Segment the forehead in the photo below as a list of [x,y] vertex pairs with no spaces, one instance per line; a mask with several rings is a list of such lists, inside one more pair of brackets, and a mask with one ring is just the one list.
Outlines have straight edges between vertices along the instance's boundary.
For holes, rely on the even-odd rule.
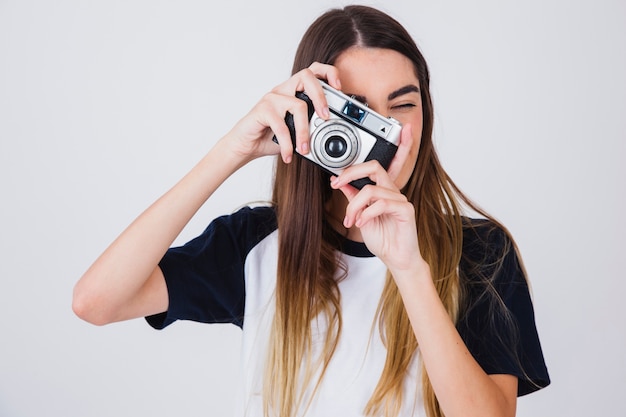
[[419,87],[419,84],[412,61],[405,56],[393,50],[377,48],[352,47],[341,53],[335,62],[335,66],[338,70],[344,92],[366,96],[370,97],[377,94],[386,95],[400,87],[413,84]]

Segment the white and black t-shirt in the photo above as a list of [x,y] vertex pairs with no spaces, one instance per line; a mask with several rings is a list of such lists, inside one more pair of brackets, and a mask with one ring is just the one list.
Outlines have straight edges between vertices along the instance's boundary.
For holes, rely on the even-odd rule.
[[[160,263],[167,285],[169,297],[169,311],[146,318],[153,328],[162,329],[177,320],[190,320],[207,323],[231,323],[243,328],[242,350],[243,398],[237,416],[262,417],[262,382],[269,335],[274,312],[274,299],[278,252],[278,233],[274,209],[270,207],[246,207],[233,214],[215,219],[201,235],[181,247],[171,248]],[[497,315],[490,314],[489,298],[481,299],[484,292],[475,276],[480,274],[473,264],[489,264],[489,256],[498,252],[503,243],[504,233],[481,234],[480,224],[464,233],[463,253],[464,259],[459,267],[471,302],[456,327],[474,356],[488,374],[512,374],[519,378],[519,395],[528,394],[550,383],[536,330],[533,309],[526,282],[513,251],[500,263],[496,281],[492,284],[509,309],[518,330],[516,337],[507,336],[509,326],[498,321]],[[344,240],[338,253],[349,274],[339,282],[343,327],[338,346],[314,399],[308,409],[307,416],[361,416],[379,380],[386,358],[386,350],[381,339],[376,314],[386,277],[386,266],[361,243]],[[421,379],[418,361],[415,357],[406,377],[404,403],[401,416],[423,416],[424,412],[419,390]],[[313,334],[324,335],[325,324],[321,319],[312,322]],[[495,323],[487,323],[485,317],[495,317]]]

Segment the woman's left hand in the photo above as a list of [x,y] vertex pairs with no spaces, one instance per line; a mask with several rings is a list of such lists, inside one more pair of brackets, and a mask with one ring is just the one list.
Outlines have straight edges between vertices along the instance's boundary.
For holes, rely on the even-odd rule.
[[[423,261],[419,249],[415,219],[415,208],[400,191],[394,181],[398,176],[407,160],[413,139],[410,125],[405,125],[402,131],[400,143],[396,154],[387,172],[376,160],[350,166],[337,177],[331,177],[331,187],[342,191],[349,201],[343,225],[347,228],[358,227],[369,250],[383,261],[392,273],[406,271],[420,265]],[[366,185],[360,190],[349,184],[352,180],[369,177],[376,185]]]

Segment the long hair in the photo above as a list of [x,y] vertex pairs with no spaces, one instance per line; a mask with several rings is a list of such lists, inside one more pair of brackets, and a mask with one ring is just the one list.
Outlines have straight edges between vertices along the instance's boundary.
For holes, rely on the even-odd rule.
[[[283,417],[291,417],[311,400],[337,345],[342,326],[338,285],[338,271],[346,272],[343,265],[338,264],[330,225],[325,221],[324,206],[331,194],[328,176],[318,167],[300,158],[294,158],[289,165],[277,159],[272,200],[277,212],[279,238],[279,253],[276,296],[276,310],[271,337],[264,388],[265,415],[274,414]],[[412,38],[399,22],[378,10],[364,6],[349,6],[342,9],[330,10],[318,18],[306,31],[296,53],[292,73],[296,73],[316,62],[333,64],[340,54],[352,46],[383,48],[397,51],[412,61],[420,87],[423,112],[423,129],[417,162],[409,182],[402,191],[415,208],[419,244],[423,257],[430,266],[433,279],[441,300],[453,322],[457,321],[463,293],[459,280],[458,266],[462,256],[463,234],[462,204],[486,217],[491,218],[463,195],[441,166],[433,145],[433,107],[429,89],[430,79],[428,65]],[[404,377],[418,346],[397,287],[389,273],[378,308],[381,336],[387,350],[387,357],[381,377],[364,411],[366,415],[397,416],[402,403]],[[426,372],[422,363],[422,392],[428,417],[443,416]],[[311,328],[313,320],[323,320],[327,325],[324,348],[316,357],[312,357]]]

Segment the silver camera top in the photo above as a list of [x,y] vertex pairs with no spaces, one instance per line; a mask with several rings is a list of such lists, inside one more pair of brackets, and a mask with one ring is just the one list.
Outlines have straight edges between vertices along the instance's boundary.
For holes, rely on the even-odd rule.
[[330,110],[337,115],[352,122],[372,134],[396,145],[398,145],[402,126],[398,121],[390,117],[385,117],[374,111],[362,103],[333,88],[323,81],[319,80],[324,90],[326,99],[328,103]]

